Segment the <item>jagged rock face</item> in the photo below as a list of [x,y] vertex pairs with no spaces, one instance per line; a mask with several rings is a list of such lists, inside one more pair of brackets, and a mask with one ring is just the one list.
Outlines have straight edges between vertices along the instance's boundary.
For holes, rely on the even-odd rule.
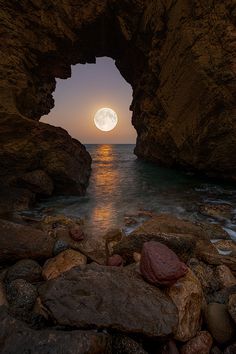
[[236,47],[235,38],[236,7],[232,0],[208,2],[177,0],[169,0],[164,3],[159,0],[108,0],[101,2],[97,0],[84,1],[80,0],[58,1],[27,0],[7,2],[0,0],[2,27],[1,25],[0,92],[1,141],[0,154],[1,161],[0,176],[7,176],[11,183],[18,183],[11,176],[21,177],[24,173],[42,169],[54,182],[54,192],[80,194],[84,192],[88,180],[91,160],[84,148],[64,131],[38,122],[41,116],[48,113],[54,104],[52,93],[55,89],[55,78],[65,79],[71,75],[71,64],[93,62],[100,56],[108,56],[114,58],[122,76],[133,86],[133,101],[131,107],[133,113],[132,122],[138,134],[135,152],[139,157],[170,166],[181,166],[235,180],[236,170],[235,78],[236,65],[235,58]]

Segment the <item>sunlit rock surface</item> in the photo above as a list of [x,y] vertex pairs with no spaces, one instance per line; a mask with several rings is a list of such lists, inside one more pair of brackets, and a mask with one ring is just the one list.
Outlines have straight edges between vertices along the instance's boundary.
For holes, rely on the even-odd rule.
[[46,2],[39,0],[8,2],[1,0],[1,20],[0,97],[0,157],[1,161],[0,178],[11,185],[18,185],[18,179],[27,173],[41,169],[52,180],[54,193],[84,194],[90,173],[90,157],[81,144],[73,139],[63,130],[38,122],[41,116],[47,114],[54,105],[52,94],[55,89],[55,78],[68,78],[71,74],[71,64],[95,62],[95,57],[106,56],[114,58],[122,76],[133,86],[133,101],[131,107],[133,114],[132,122],[138,134],[135,152],[139,157],[169,166],[179,166],[234,180],[236,175],[235,72],[236,68],[235,55],[235,27],[236,12],[235,3],[231,0],[210,2],[191,1],[127,0],[87,1],[77,0],[62,2],[58,0],[50,0]]
[[185,342],[194,337],[200,328],[201,324],[201,310],[202,306],[203,296],[201,285],[197,278],[190,269],[189,269],[186,275],[178,280],[174,285],[166,289],[166,292],[171,298],[177,307],[178,311],[179,320],[177,329],[175,333],[175,339]]

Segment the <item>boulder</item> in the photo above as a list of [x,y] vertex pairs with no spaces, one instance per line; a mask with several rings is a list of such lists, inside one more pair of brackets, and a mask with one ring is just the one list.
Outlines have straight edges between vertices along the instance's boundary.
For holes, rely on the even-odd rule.
[[[54,234],[57,241],[60,241],[60,245],[64,244],[63,248],[64,247],[70,248],[78,251],[85,255],[89,260],[97,262],[97,263],[105,265],[106,264],[106,260],[105,243],[103,239],[99,237],[86,237],[86,234],[83,240],[77,241],[73,240],[70,235],[69,230],[70,226],[57,226],[55,225],[55,229],[52,230]],[[57,246],[55,251],[57,252],[58,246],[57,242]],[[60,252],[60,246],[59,249]]]
[[135,252],[133,254],[133,258],[136,263],[139,263],[141,259],[141,253]]
[[233,212],[233,207],[229,204],[223,203],[219,204],[215,204],[207,203],[206,204],[200,205],[199,210],[200,213],[207,216],[219,219],[223,218],[230,219],[232,218]]
[[[168,214],[161,214],[156,216],[145,222],[128,236],[124,238],[114,246],[113,252],[122,256],[126,261],[131,262],[133,261],[133,252],[141,252],[144,243],[150,241],[155,241],[163,243],[171,249],[184,261],[186,261],[194,255],[195,251],[196,241],[199,240],[209,241],[214,238],[225,239],[229,238],[228,233],[218,225],[201,223],[194,223],[188,220],[183,220]],[[214,246],[212,246],[213,250]]]
[[141,253],[144,243],[152,241],[159,242],[165,245],[178,255],[181,260],[185,261],[192,256],[195,246],[196,242],[193,236],[189,235],[167,234],[159,234],[147,235],[149,234],[137,235],[132,233],[125,238],[124,238],[113,247],[114,254],[119,254],[124,258],[127,263],[131,263],[134,261],[133,256],[134,252]]
[[112,353],[119,354],[147,354],[147,352],[143,349],[142,345],[137,342],[131,338],[127,336],[117,334],[119,335],[113,335],[112,338]]
[[141,255],[140,267],[140,271],[145,280],[152,284],[169,286],[175,283],[177,280],[185,275],[187,271],[186,265],[180,261],[174,252],[166,246],[158,242],[152,241],[144,243]]
[[199,331],[196,336],[188,341],[188,342],[181,347],[181,354],[209,354],[213,343],[213,341],[212,337],[209,332],[205,331]]
[[178,318],[179,316],[178,326],[174,334],[174,338],[182,342],[186,342],[195,336],[200,327],[201,317],[201,311],[203,299],[203,295],[201,285],[199,281],[189,268],[185,276],[179,279],[175,284],[170,287],[166,289],[166,293],[168,294],[175,304],[178,310]]
[[69,331],[65,331],[52,328],[41,330],[35,330],[31,329],[23,322],[19,321],[7,314],[6,310],[1,308],[0,315],[1,330],[0,333],[0,352],[6,354],[20,354],[24,353],[45,354],[62,354],[66,353],[71,354],[83,354],[87,353],[92,354],[110,354],[111,340],[110,336],[104,333],[97,333],[94,331],[81,331],[75,330]]
[[213,246],[213,244],[207,241],[202,240],[198,240],[196,244],[196,246],[195,253],[197,258],[208,264],[213,265],[221,265],[223,264],[229,267],[232,272],[236,274],[236,257],[228,255],[220,255],[216,248],[216,247]]
[[17,312],[26,311],[30,311],[33,307],[37,298],[37,291],[35,287],[33,285],[22,279],[17,279],[7,284],[6,289],[7,299],[11,308],[12,309]]
[[236,293],[236,285],[234,285],[230,287],[223,288],[219,290],[207,295],[206,298],[207,302],[210,303],[214,303],[227,304],[230,296],[231,295],[235,293]]
[[58,276],[74,267],[86,264],[87,263],[87,259],[84,255],[79,252],[74,250],[69,249],[60,253],[56,256],[55,257],[48,260],[46,262],[43,267],[42,274],[43,278],[46,280],[57,278]]
[[20,188],[12,187],[9,190],[9,186],[1,185],[0,192],[0,215],[5,215],[12,212],[13,211],[20,211],[29,209],[34,204],[35,200],[35,194],[28,190],[24,188]]
[[232,273],[230,269],[225,265],[220,265],[216,267],[216,273],[218,277],[221,288],[228,287],[230,287],[236,285],[236,278]]
[[219,254],[223,255],[236,256],[236,243],[232,240],[218,240],[212,244],[217,249]]
[[57,239],[54,245],[53,251],[53,255],[55,256],[64,251],[70,248],[70,245],[66,241],[58,239],[58,241]]
[[[179,351],[176,345],[175,341],[171,340],[169,340],[164,346],[161,351],[160,353],[163,354],[179,354]],[[159,351],[158,352],[159,354]]]
[[114,254],[114,256],[113,254],[110,258],[109,256],[107,264],[109,266],[115,266],[119,267],[123,265],[124,263],[124,262],[123,258],[119,255]]
[[211,293],[216,291],[220,289],[221,287],[219,280],[220,279],[216,276],[216,272],[215,267],[204,263],[195,258],[191,258],[187,264],[188,266],[193,272],[196,276],[200,282],[203,290],[205,294]]
[[233,322],[227,310],[227,306],[223,304],[215,303],[211,303],[206,307],[205,316],[205,317],[208,329],[211,334],[217,343],[221,344],[225,344],[234,338],[236,331],[235,333],[235,328],[233,324]]
[[24,187],[28,189],[34,193],[42,195],[49,196],[53,193],[54,185],[53,187],[53,182],[52,180],[45,171],[39,169],[29,172],[25,173],[25,174],[18,178],[18,183]]
[[208,223],[199,222],[195,222],[185,219],[181,219],[173,215],[169,214],[160,214],[153,217],[149,220],[144,223],[131,234],[141,235],[146,234],[146,235],[161,234],[159,233],[174,234],[191,235],[199,239],[204,239],[208,240],[215,239],[228,239],[229,237],[227,233],[220,225]]
[[71,237],[74,241],[79,241],[83,240],[85,235],[80,226],[74,226],[76,227],[72,227],[69,229],[69,233]]
[[80,328],[91,328],[116,330],[121,332],[141,334],[150,337],[165,337],[173,333],[177,326],[178,320],[177,309],[171,299],[157,288],[145,283],[139,275],[127,270],[122,267],[112,267],[100,266],[96,264],[93,264],[82,267],[76,267],[67,272],[61,277],[48,281],[39,288],[39,293],[43,304],[49,311],[52,317],[58,324],[63,325]]
[[34,259],[43,259],[48,258],[52,256],[54,243],[55,241],[53,237],[42,231],[31,227],[0,219],[0,258],[1,262],[11,261],[15,261],[21,259],[29,258]]
[[9,268],[8,269],[5,276],[4,281],[6,282],[10,282],[17,279],[23,279],[31,283],[36,282],[41,280],[41,276],[42,270],[41,266],[35,261],[30,259],[25,259],[19,261]]
[[33,313],[42,317],[46,319],[47,321],[49,318],[48,312],[47,310],[43,305],[39,296],[36,300],[34,306],[32,310]]
[[228,304],[228,311],[231,317],[236,324],[236,291],[235,293],[230,295],[229,297]]

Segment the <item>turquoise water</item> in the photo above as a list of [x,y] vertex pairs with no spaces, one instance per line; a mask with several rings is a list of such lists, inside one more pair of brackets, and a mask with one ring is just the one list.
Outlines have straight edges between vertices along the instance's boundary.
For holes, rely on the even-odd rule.
[[[88,190],[86,196],[82,197],[60,197],[52,198],[37,205],[35,212],[38,214],[42,213],[43,209],[48,207],[53,208],[53,212],[75,217],[80,217],[84,218],[94,234],[104,233],[107,229],[119,227],[123,227],[126,231],[130,231],[134,226],[125,227],[125,217],[128,215],[135,215],[136,220],[140,222],[145,219],[144,217],[136,216],[140,210],[150,210],[156,212],[166,212],[196,220],[207,219],[198,212],[199,205],[204,202],[212,202],[216,203],[223,202],[229,203],[236,209],[236,188],[231,185],[219,183],[190,175],[186,173],[159,167],[155,165],[138,160],[133,153],[134,145],[87,145],[87,148],[93,158],[92,173]],[[234,222],[227,220],[223,220],[224,226],[234,229]],[[216,221],[208,218],[212,222]]]

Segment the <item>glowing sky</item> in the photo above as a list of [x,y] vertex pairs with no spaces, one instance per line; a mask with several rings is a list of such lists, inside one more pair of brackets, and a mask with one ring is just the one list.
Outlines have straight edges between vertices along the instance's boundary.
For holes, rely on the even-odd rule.
[[[55,93],[54,91],[55,106],[48,115],[44,117],[40,120],[55,126],[60,126],[68,131],[70,135],[84,143],[135,143],[136,137],[136,132],[131,123],[131,112],[128,110],[132,100],[132,88],[123,78],[116,67],[113,60],[109,58],[97,58],[97,64],[91,64],[72,66],[72,77],[66,80],[57,79],[57,85]],[[109,132],[104,132],[97,129],[94,123],[94,116],[97,110],[103,107],[108,107],[112,109],[117,113],[119,121],[115,129]]]

